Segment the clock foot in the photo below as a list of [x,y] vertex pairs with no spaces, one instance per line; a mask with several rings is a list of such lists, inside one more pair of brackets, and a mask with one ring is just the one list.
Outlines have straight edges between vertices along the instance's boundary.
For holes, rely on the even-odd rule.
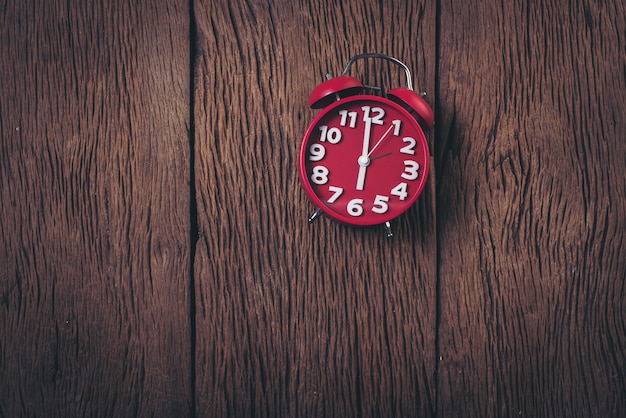
[[321,208],[317,208],[315,212],[308,218],[308,222],[311,223],[313,223],[318,217],[322,215],[322,213],[323,213]]
[[393,237],[393,234],[391,230],[391,225],[389,221],[387,221],[386,223],[385,221],[384,227],[386,234],[387,238],[389,238]]

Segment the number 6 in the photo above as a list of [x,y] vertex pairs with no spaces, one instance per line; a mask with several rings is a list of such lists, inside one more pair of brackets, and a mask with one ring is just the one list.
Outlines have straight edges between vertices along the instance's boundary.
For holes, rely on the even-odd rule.
[[349,201],[347,206],[347,210],[350,215],[355,217],[360,216],[362,215],[364,210],[363,209],[362,205],[364,201],[365,200],[357,198]]

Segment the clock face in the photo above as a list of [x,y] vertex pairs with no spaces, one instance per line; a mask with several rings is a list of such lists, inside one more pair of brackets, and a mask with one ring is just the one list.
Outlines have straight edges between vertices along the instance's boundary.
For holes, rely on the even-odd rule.
[[405,212],[415,201],[425,186],[429,165],[429,153],[425,136],[420,126],[407,110],[388,99],[378,96],[358,95],[339,100],[326,108],[317,116],[306,131],[299,156],[300,175],[305,190],[313,202],[329,216],[344,222],[357,225],[374,225],[386,222]]

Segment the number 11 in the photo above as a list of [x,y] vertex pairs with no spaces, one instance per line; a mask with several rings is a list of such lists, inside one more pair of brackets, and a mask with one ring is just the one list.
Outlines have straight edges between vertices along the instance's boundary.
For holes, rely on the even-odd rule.
[[349,112],[346,110],[340,110],[339,113],[341,116],[340,126],[346,126],[348,116],[350,118],[350,122],[349,127],[351,128],[355,128],[357,119],[357,112],[353,111]]

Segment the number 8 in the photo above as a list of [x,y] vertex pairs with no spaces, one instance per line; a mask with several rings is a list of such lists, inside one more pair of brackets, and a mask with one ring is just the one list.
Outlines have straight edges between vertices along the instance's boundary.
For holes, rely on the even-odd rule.
[[311,180],[316,184],[321,185],[326,184],[328,181],[329,170],[324,166],[319,165],[321,166],[316,166],[313,168],[313,172],[311,176]]

